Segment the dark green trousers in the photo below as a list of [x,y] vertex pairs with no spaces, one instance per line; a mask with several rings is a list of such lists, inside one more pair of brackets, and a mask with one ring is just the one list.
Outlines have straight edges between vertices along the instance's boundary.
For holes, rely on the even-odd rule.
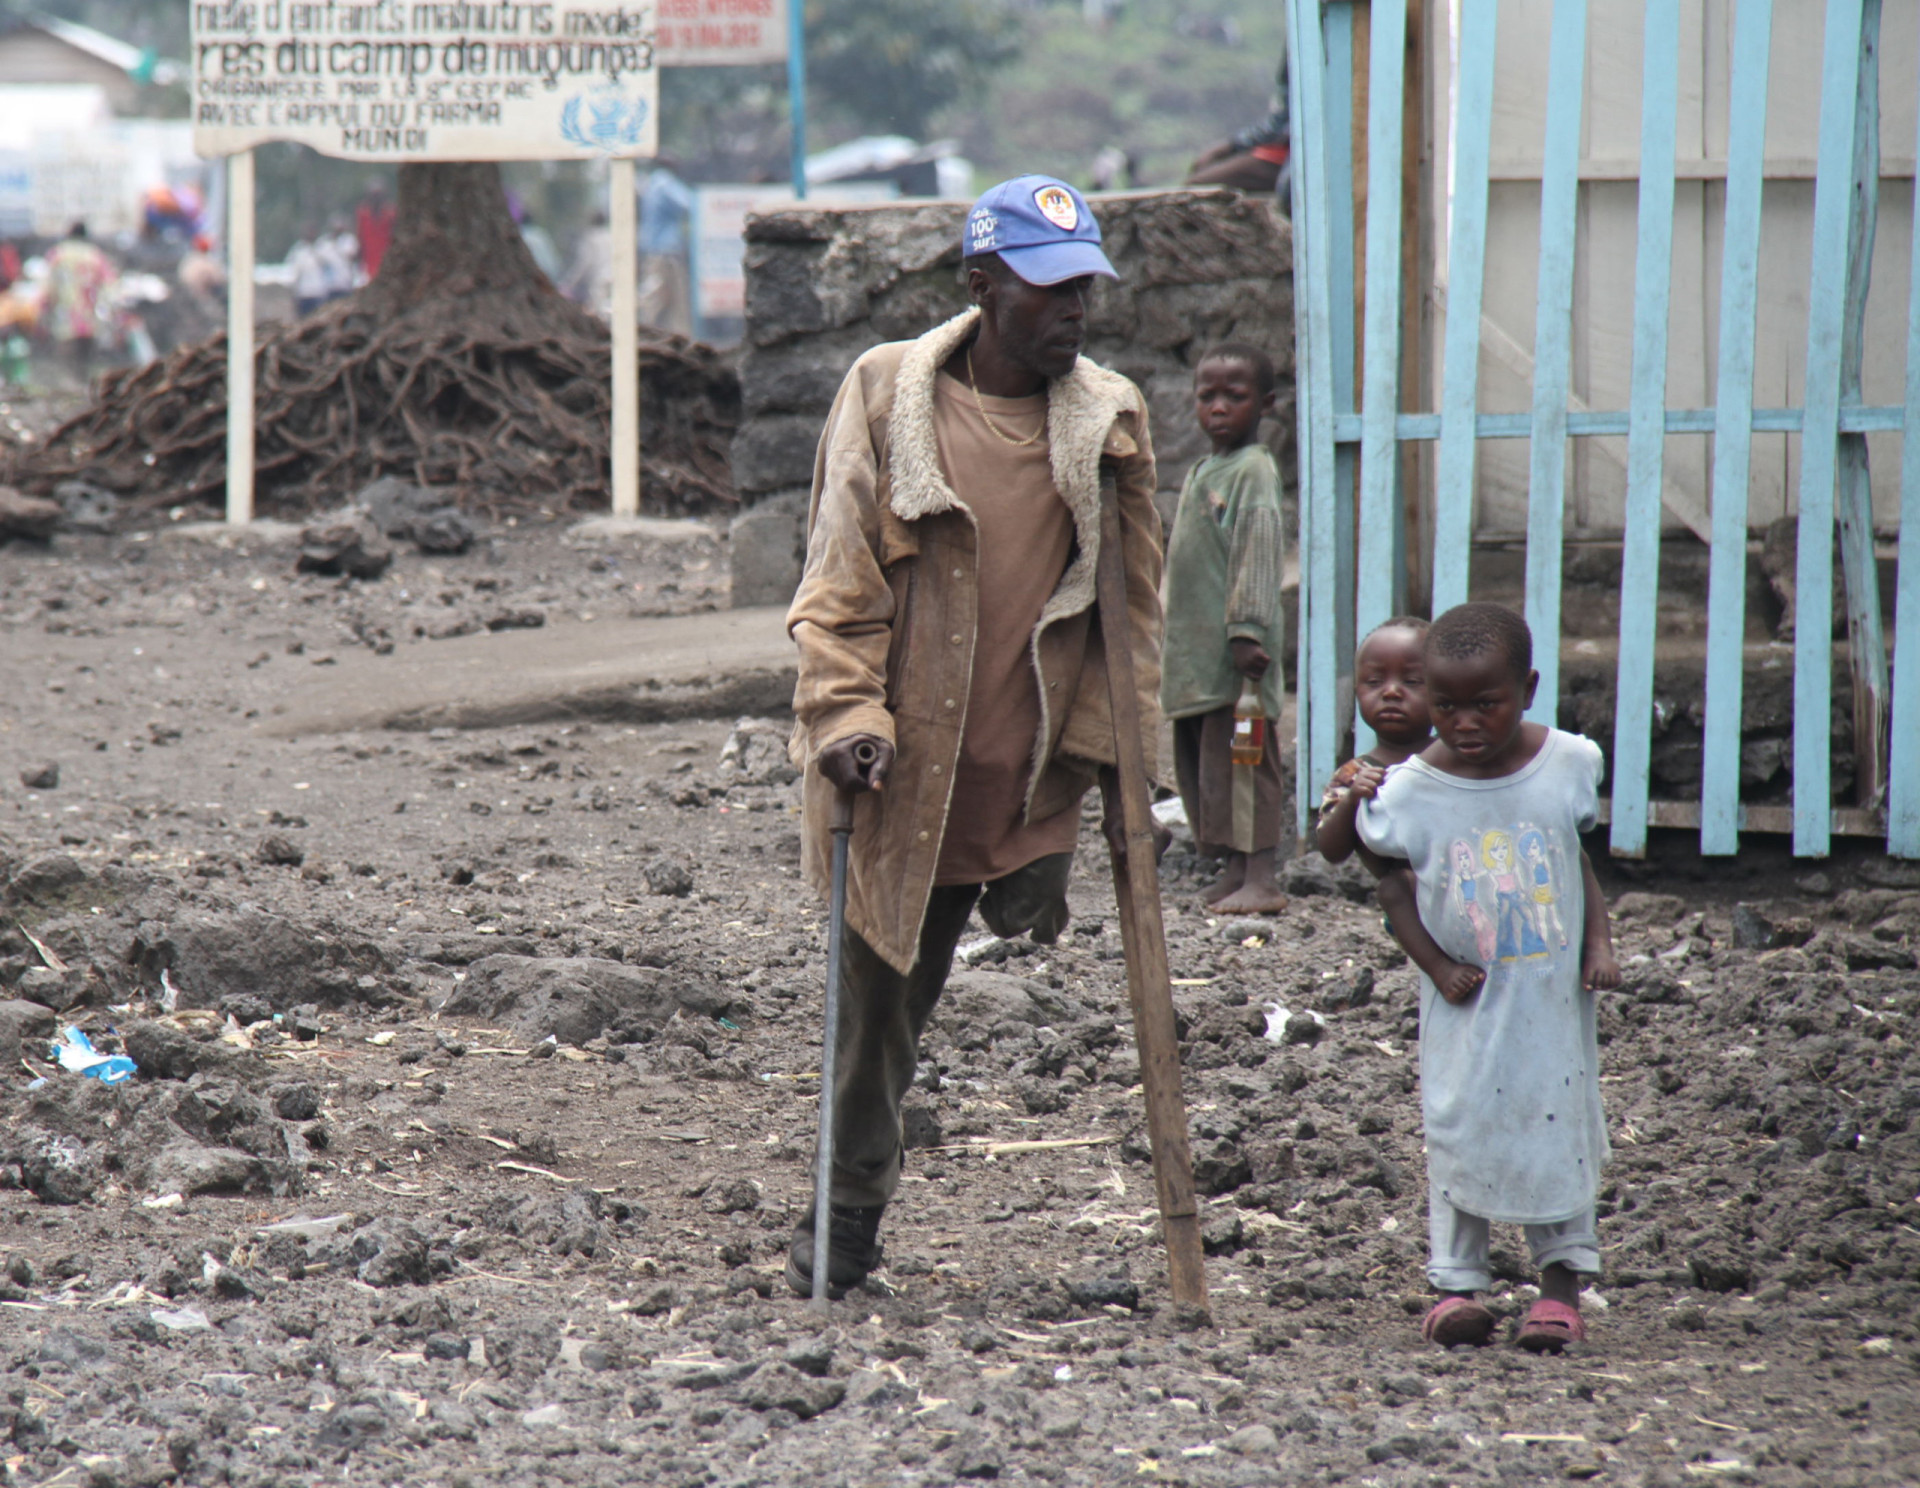
[[898,1186],[903,1151],[900,1109],[916,1070],[919,1041],[946,984],[956,948],[976,904],[990,930],[1006,939],[1028,932],[1039,943],[1052,944],[1068,922],[1066,897],[1072,854],[1046,856],[991,883],[935,886],[922,923],[916,961],[908,974],[898,973],[849,928],[843,947],[843,999],[838,1043],[831,1202],[837,1206],[867,1207],[887,1204]]

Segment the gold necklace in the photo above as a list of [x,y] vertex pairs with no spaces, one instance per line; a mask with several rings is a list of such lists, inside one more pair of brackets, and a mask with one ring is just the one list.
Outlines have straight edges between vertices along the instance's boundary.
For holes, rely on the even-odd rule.
[[987,429],[1004,444],[1017,448],[1029,447],[1037,443],[1046,433],[1046,419],[1043,412],[1041,426],[1032,434],[1024,438],[1015,438],[1001,431],[988,414],[977,386],[971,361],[971,342],[965,350],[965,356],[969,387],[978,412]]

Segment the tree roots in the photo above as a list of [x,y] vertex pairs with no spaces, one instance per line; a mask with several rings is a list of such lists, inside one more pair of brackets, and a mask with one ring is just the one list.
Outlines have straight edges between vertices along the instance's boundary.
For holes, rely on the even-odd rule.
[[[608,500],[610,451],[610,336],[603,323],[551,292],[492,291],[424,302],[383,323],[364,291],[297,322],[267,326],[257,338],[256,501],[259,511],[296,514],[342,504],[372,479],[389,474],[457,492],[463,505],[489,515],[602,508]],[[226,479],[227,337],[222,333],[141,368],[108,374],[93,405],[36,444],[12,451],[8,480],[31,492],[79,477],[129,498],[127,514],[220,499]],[[720,354],[701,342],[641,329],[642,505],[653,514],[692,514],[735,505],[727,454],[740,409],[738,380]]]

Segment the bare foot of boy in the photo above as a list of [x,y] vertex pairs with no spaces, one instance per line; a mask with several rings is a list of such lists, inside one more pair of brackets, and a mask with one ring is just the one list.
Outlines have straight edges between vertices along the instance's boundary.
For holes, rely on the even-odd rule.
[[1439,975],[1434,978],[1436,987],[1445,1000],[1454,1005],[1464,1004],[1476,994],[1485,980],[1485,971],[1480,967],[1449,961]]
[[1202,891],[1201,900],[1204,905],[1212,906],[1240,890],[1246,879],[1246,859],[1244,855],[1232,854],[1227,857],[1219,877]]
[[1275,852],[1269,850],[1245,855],[1236,854],[1232,862],[1237,862],[1241,869],[1241,883],[1234,891],[1212,902],[1216,913],[1232,915],[1253,915],[1277,913],[1287,907],[1289,900],[1279,889],[1274,874]]

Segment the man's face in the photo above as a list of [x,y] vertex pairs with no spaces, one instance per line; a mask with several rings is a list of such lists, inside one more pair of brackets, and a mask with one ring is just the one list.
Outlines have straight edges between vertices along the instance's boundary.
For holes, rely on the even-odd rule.
[[1008,359],[1051,380],[1071,373],[1085,342],[1085,314],[1093,277],[1084,276],[1049,286],[1035,286],[1010,271],[999,275],[980,275],[985,280],[984,291],[976,287],[976,299],[992,322],[999,347]]

